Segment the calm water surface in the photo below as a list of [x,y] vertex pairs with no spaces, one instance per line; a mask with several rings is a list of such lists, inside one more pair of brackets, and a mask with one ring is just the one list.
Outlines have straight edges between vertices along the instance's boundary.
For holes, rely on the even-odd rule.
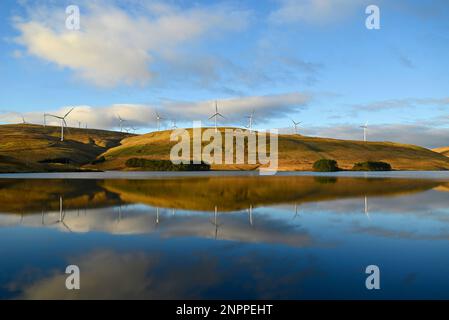
[[[126,176],[118,174],[92,175],[16,175],[0,176],[0,299],[55,299],[97,298],[106,299],[127,298],[148,299],[271,299],[356,298],[370,299],[389,298],[449,298],[449,175],[440,173],[414,173],[338,176],[302,174],[284,174],[268,177],[240,174],[211,174],[178,176],[171,174]],[[71,264],[79,265],[81,272],[81,291],[68,291],[65,287],[65,267]],[[381,289],[368,291],[365,287],[365,267],[372,264],[379,266],[381,273]]]

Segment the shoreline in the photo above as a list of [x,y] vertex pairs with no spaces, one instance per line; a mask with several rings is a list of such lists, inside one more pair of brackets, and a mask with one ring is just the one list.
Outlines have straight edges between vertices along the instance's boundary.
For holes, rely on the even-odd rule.
[[168,171],[164,172],[148,171],[105,171],[103,172],[71,172],[29,173],[8,173],[0,174],[0,179],[69,179],[92,180],[113,179],[136,180],[162,178],[205,177],[221,177],[244,176],[253,177],[258,176],[262,177],[285,176],[296,176],[337,177],[384,178],[409,178],[424,179],[449,180],[449,171],[349,171],[327,172],[299,171],[279,171],[273,175],[262,175],[257,171],[192,171],[178,172]]

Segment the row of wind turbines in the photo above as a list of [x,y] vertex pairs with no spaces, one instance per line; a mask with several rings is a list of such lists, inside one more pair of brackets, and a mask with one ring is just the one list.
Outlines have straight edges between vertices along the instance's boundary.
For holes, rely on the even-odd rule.
[[[47,117],[58,119],[60,121],[61,129],[61,141],[64,141],[64,127],[68,130],[68,126],[66,120],[68,116],[72,113],[75,108],[76,107],[72,107],[67,113],[62,116],[52,114],[44,113],[44,128],[47,124]],[[219,112],[218,105],[218,101],[215,101],[215,112],[207,119],[214,121],[215,132],[218,132],[218,118],[226,119],[226,117]],[[119,123],[120,133],[124,131],[128,133],[132,130],[134,133],[137,129],[133,126],[129,127],[123,125],[129,120],[124,119],[118,114],[116,116]],[[248,120],[248,124],[244,126],[246,128],[251,131],[253,129],[255,114],[255,109],[248,115],[244,117]],[[156,110],[155,116],[157,131],[161,131],[161,122],[167,118],[162,117]],[[301,121],[297,121],[290,119],[293,125],[294,134],[299,134],[299,129],[302,123]],[[363,139],[366,143],[367,139],[368,122],[367,122],[363,125],[359,127],[363,129]],[[176,124],[176,120],[172,118],[172,126],[169,128],[174,130],[178,128]],[[23,115],[22,117],[23,124],[27,124]],[[81,128],[81,122],[79,122],[79,128]],[[87,129],[87,123],[86,126]]]

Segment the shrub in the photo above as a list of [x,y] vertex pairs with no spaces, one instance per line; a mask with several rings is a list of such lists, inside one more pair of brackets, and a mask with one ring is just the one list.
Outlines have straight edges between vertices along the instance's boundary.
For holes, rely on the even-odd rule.
[[210,165],[203,162],[200,164],[174,164],[169,160],[153,160],[141,158],[131,158],[126,161],[125,166],[132,168],[140,168],[149,171],[206,171],[210,170]]
[[352,170],[357,171],[391,171],[392,169],[391,165],[388,163],[384,162],[366,161],[368,162],[363,162],[357,163],[353,166]]
[[321,172],[332,172],[339,171],[338,164],[337,166],[337,161],[329,159],[320,159],[313,164],[313,167],[314,171]]

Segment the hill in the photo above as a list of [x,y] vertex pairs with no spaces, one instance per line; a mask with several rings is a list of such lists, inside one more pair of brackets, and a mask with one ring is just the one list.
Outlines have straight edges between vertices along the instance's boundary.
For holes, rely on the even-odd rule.
[[0,172],[23,172],[72,171],[80,170],[82,166],[91,162],[99,155],[112,147],[118,146],[122,139],[130,136],[129,134],[100,130],[71,128],[65,131],[65,142],[60,142],[60,127],[35,125],[29,124],[22,124],[18,125],[0,125]]
[[442,148],[437,148],[431,150],[438,153],[439,153],[447,157],[449,157],[449,147],[440,147]]
[[[382,161],[391,164],[393,170],[449,170],[449,158],[438,153],[418,146],[387,142],[369,142],[310,137],[298,135],[287,135],[283,134],[278,136],[279,150],[279,170],[312,170],[312,166],[315,161],[324,158],[337,160],[340,168],[350,170],[355,163],[369,161]],[[165,160],[169,159],[170,150],[175,143],[170,141],[171,131],[161,131],[138,136],[129,137],[123,140],[119,146],[111,148],[104,153],[105,162],[94,167],[103,170],[133,170],[125,165],[126,161],[131,158],[161,159]],[[255,169],[259,165],[212,165],[212,170],[242,170]],[[222,133],[224,128],[219,128]]]

